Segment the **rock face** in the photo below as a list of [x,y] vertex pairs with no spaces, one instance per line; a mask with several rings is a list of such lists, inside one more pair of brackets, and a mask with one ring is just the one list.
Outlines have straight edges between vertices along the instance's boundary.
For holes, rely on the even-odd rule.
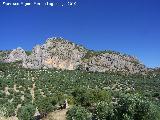
[[139,73],[145,73],[148,69],[135,58],[131,56],[127,55],[123,55],[123,54],[111,51],[103,51],[99,52],[88,50],[83,47],[63,39],[64,38],[50,38],[48,39],[47,39],[46,43],[42,45],[36,45],[33,49],[30,55],[27,55],[25,51],[21,48],[14,49],[14,50],[10,52],[10,53],[5,60],[5,62],[9,62],[22,61],[22,65],[24,68],[39,69],[43,68],[44,69],[50,68],[54,68],[72,70],[78,69],[96,72],[94,71],[102,72],[111,71],[116,72],[118,71],[132,73],[130,74]]
[[81,65],[81,58],[84,57],[84,56],[87,51],[86,49],[82,47],[68,41],[61,38],[49,38],[46,42],[46,43],[40,46],[40,45],[35,46],[32,51],[32,54],[26,57],[23,61],[23,67],[28,68],[37,69],[44,68],[44,69],[48,68],[52,68],[65,69],[72,70],[76,69],[76,68],[80,63]]
[[146,72],[147,70],[148,69],[135,58],[130,56],[119,54],[121,53],[109,52],[106,51],[106,53],[101,53],[97,55],[93,55],[93,56],[83,60],[81,68],[86,70],[88,71],[92,71],[96,72],[94,71],[102,72],[111,71],[115,72],[119,71],[124,72],[128,72],[133,74],[141,72],[142,73]]
[[24,61],[25,60],[27,56],[25,52],[22,48],[18,47],[19,48],[15,49],[12,51],[11,52],[5,60],[7,62],[11,62],[20,61]]

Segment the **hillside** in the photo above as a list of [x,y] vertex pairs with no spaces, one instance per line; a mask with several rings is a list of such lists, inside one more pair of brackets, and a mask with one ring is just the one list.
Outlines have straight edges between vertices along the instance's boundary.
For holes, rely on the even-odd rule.
[[[32,51],[26,51],[20,48],[10,51],[0,51],[0,93],[0,118],[26,120],[37,120],[41,119],[48,120],[60,119],[73,120],[160,120],[160,72],[159,68],[155,69],[148,69],[135,58],[131,56],[112,51],[94,51],[86,49],[86,48],[60,38],[53,38],[47,40],[45,44],[34,47]],[[66,106],[69,105],[69,108]]]
[[[92,107],[94,108],[96,104],[102,101],[106,101],[108,103],[116,102],[119,99],[125,94],[131,96],[136,96],[136,99],[142,99],[148,101],[152,101],[152,105],[153,104],[160,106],[160,96],[159,92],[160,80],[160,73],[153,74],[153,73],[144,76],[142,75],[133,75],[125,76],[118,73],[95,73],[76,70],[75,71],[61,70],[56,69],[40,70],[36,70],[21,68],[22,67],[17,65],[20,63],[1,63],[0,68],[0,104],[1,108],[5,108],[7,110],[4,115],[9,117],[10,116],[16,116],[22,119],[26,120],[31,117],[35,114],[36,109],[37,107],[39,112],[43,117],[47,112],[47,114],[54,110],[67,98],[70,105],[81,105],[85,107],[90,110]],[[32,92],[34,87],[34,93]],[[27,111],[28,109],[33,111]],[[145,104],[143,103],[137,103],[140,104]],[[147,107],[143,110],[148,109]],[[4,111],[3,109],[0,111]],[[26,119],[24,117],[25,115]]]

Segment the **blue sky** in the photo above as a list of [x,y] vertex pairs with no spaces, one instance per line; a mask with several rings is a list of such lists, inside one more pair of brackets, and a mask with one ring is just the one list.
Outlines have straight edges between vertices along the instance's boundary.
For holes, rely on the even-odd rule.
[[[31,50],[34,45],[39,44],[43,44],[48,37],[52,37],[56,36],[65,38],[79,44],[83,45],[89,49],[98,50],[113,50],[133,55],[140,59],[140,61],[149,67],[153,67],[160,66],[160,4],[160,0],[72,0],[77,2],[77,6],[49,7],[43,7],[45,6],[37,7],[8,7],[0,6],[0,50],[12,49],[20,46],[27,50]],[[67,0],[58,0],[62,2],[67,2]],[[48,0],[52,2],[56,0]],[[15,0],[9,0],[12,1],[17,1]]]

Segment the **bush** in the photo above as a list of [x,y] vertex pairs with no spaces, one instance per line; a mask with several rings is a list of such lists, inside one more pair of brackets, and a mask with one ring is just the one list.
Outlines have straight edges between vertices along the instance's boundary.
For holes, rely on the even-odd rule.
[[124,119],[129,118],[135,120],[157,120],[159,119],[157,115],[157,110],[152,103],[148,101],[143,99],[140,95],[136,94],[132,95],[128,94],[122,94],[117,102],[116,106],[115,107],[115,111],[114,109],[115,114],[118,118],[119,119]]
[[26,55],[28,56],[32,54],[32,52],[30,51],[25,51]]
[[101,102],[97,104],[95,111],[92,117],[92,119],[97,120],[107,120],[105,119],[109,120],[112,119],[113,113],[113,107],[106,102]]
[[72,94],[77,104],[80,104],[81,106],[88,107],[92,106],[93,104],[101,101],[111,102],[111,94],[107,91],[103,90],[99,90],[95,89],[97,90],[91,90],[93,89],[86,90],[79,88],[77,89],[75,89],[73,93],[72,91]]
[[109,104],[106,102],[102,102],[98,103],[96,107],[92,118],[95,120],[158,120],[160,119],[158,113],[159,112],[153,104],[146,100],[142,99],[139,95],[135,94],[136,95],[125,94],[121,94],[123,95],[119,96],[118,101],[115,103]]
[[15,109],[14,105],[8,102],[5,103],[0,105],[0,110],[2,113],[0,113],[1,115],[3,113],[3,116],[8,117],[16,115],[15,114]]
[[87,111],[84,107],[78,106],[73,106],[67,113],[67,120],[91,120],[91,113]]
[[35,101],[36,106],[37,106],[40,113],[42,114],[46,114],[52,111],[53,111],[55,104],[56,106],[57,100],[55,97],[46,97],[44,98],[42,97],[38,99]]
[[35,106],[34,106],[31,104],[26,104],[26,105],[21,107],[18,111],[18,119],[21,120],[29,120],[33,119],[36,109]]
[[71,96],[67,95],[66,98],[68,102],[69,105],[74,105],[75,104],[75,100],[74,100],[73,96]]

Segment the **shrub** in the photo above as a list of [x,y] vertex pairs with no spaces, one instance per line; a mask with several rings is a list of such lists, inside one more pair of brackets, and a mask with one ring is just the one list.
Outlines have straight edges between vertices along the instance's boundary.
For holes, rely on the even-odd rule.
[[103,90],[99,90],[95,89],[97,90],[91,90],[93,89],[86,90],[79,88],[77,89],[75,89],[73,93],[72,91],[72,94],[75,99],[76,103],[82,105],[80,106],[89,107],[93,105],[93,104],[101,101],[111,102],[111,94],[107,91]]
[[28,56],[32,54],[32,51],[25,51],[26,55]]
[[87,111],[84,107],[78,106],[73,106],[67,113],[67,120],[91,120],[91,113]]
[[1,105],[0,106],[1,110],[0,111],[2,112],[1,115],[3,112],[3,116],[7,117],[14,116],[15,112],[15,108],[13,104],[6,102],[5,104]]
[[97,104],[95,111],[92,117],[92,119],[97,120],[107,120],[105,119],[109,120],[112,119],[113,113],[113,107],[106,102],[101,102]]
[[45,98],[42,97],[38,99],[35,101],[36,106],[37,106],[40,113],[43,114],[47,114],[49,112],[53,111],[54,107],[57,103],[57,99],[54,97],[43,97]]
[[18,119],[21,120],[29,120],[33,119],[36,109],[35,106],[34,106],[31,104],[26,104],[26,105],[21,107],[18,111]]
[[157,115],[157,110],[152,103],[146,100],[139,95],[137,94],[132,95],[128,94],[122,94],[117,102],[116,106],[115,107],[115,111],[114,109],[115,114],[118,118],[119,119],[124,119],[129,118],[135,120],[155,120],[159,119]]
[[75,104],[75,100],[74,100],[73,96],[67,96],[66,98],[68,101],[69,106],[70,105],[74,105]]
[[119,96],[117,103],[109,104],[106,102],[102,102],[98,103],[93,114],[93,116],[92,118],[97,120],[158,120],[160,119],[158,113],[159,115],[159,112],[153,104],[146,100],[145,100],[138,95],[136,94],[132,95],[128,94],[121,94],[123,95]]

